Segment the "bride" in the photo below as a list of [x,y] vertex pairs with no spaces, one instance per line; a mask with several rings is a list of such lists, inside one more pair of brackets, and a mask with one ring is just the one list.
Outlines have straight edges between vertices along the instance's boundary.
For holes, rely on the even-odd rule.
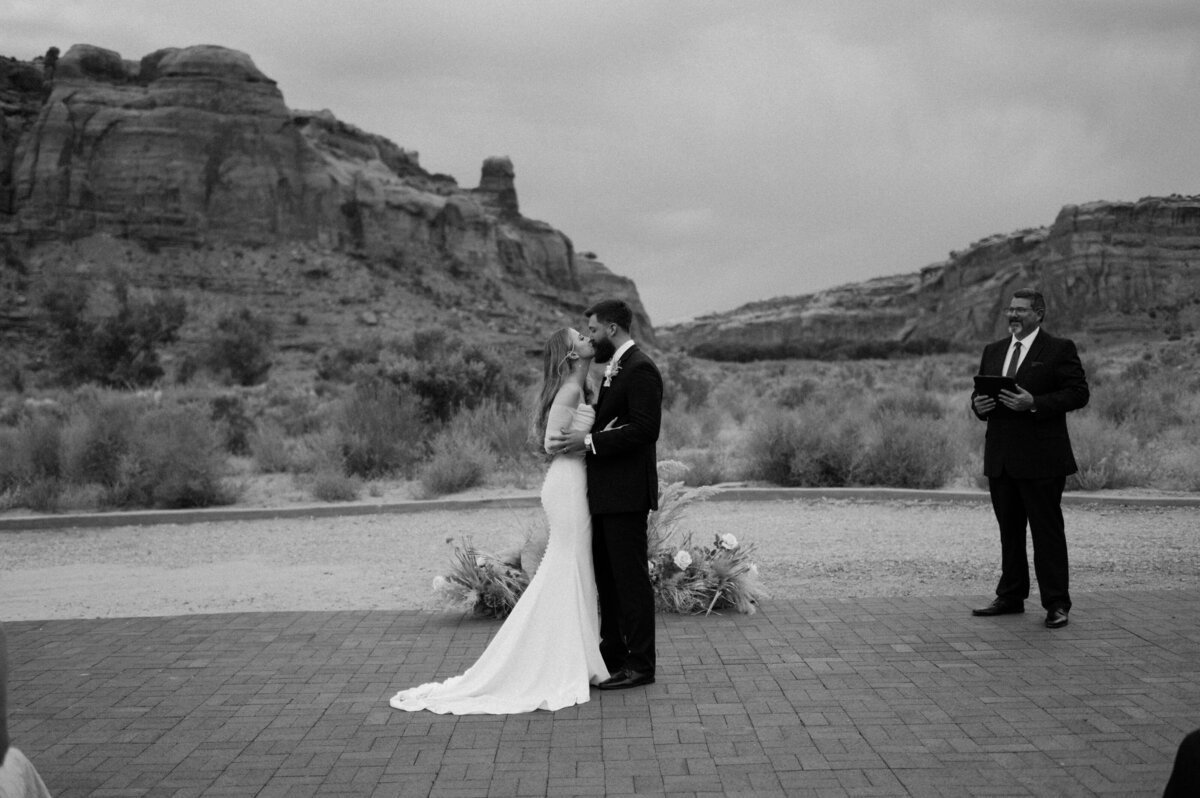
[[[550,711],[589,701],[589,686],[610,677],[599,651],[599,616],[591,547],[591,523],[587,500],[585,464],[582,455],[559,455],[551,462],[542,487],[541,500],[549,525],[549,543],[538,569],[513,610],[478,660],[464,673],[441,682],[429,683],[399,692],[389,702],[393,708],[409,711],[425,710],[455,714],[513,714],[541,709]],[[590,339],[573,329],[555,331],[544,347],[543,383],[534,412],[534,428],[545,449],[549,433],[569,428],[590,431],[595,410],[585,402],[585,381],[594,352]]]

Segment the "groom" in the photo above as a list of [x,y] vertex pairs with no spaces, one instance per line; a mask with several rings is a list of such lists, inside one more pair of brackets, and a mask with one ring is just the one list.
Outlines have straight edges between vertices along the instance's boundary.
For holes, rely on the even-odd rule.
[[594,565],[601,612],[600,650],[611,677],[597,685],[602,690],[626,689],[655,682],[654,600],[647,562],[647,514],[658,507],[656,444],[660,429],[663,381],[653,361],[636,346],[630,335],[633,313],[627,302],[608,298],[585,310],[597,364],[607,364],[596,402],[596,417],[591,433],[565,431],[552,437],[565,452],[586,452],[588,497],[592,523]]

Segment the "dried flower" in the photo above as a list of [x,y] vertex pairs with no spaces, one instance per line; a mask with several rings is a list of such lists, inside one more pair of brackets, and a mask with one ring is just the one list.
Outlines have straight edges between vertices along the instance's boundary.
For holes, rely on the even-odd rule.
[[681,570],[685,570],[692,564],[693,559],[690,553],[685,550],[680,550],[674,556],[673,561],[677,568]]
[[718,545],[722,548],[729,550],[733,550],[737,548],[738,544],[737,538],[732,533],[726,533],[718,536]]

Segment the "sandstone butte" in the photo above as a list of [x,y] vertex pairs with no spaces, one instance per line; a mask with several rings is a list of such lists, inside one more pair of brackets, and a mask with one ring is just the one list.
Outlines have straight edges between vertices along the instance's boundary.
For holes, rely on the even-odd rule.
[[859,350],[885,352],[902,345],[915,352],[948,349],[978,350],[978,345],[1006,334],[1002,311],[1014,289],[1033,285],[1044,292],[1051,311],[1046,327],[1100,345],[1138,340],[1169,340],[1195,336],[1200,329],[1200,196],[1147,197],[1134,202],[1097,202],[1063,207],[1051,226],[991,236],[914,273],[875,279],[802,296],[770,299],[658,329],[663,346],[685,348],[692,354],[722,359],[811,355],[849,344],[862,344]]
[[426,326],[448,326],[537,349],[549,329],[578,323],[587,302],[600,296],[618,295],[634,305],[639,336],[652,343],[654,332],[632,281],[609,270],[590,253],[577,253],[569,237],[550,225],[521,216],[510,158],[484,159],[478,188],[461,188],[452,177],[423,170],[416,153],[337,119],[330,111],[290,111],[278,86],[243,53],[214,45],[161,49],[133,62],[99,46],[75,45],[53,63],[0,58],[0,329],[5,349],[24,352],[35,368],[44,320],[39,299],[46,288],[68,278],[94,281],[96,302],[105,302],[104,287],[117,279],[140,288],[169,289],[187,299],[189,314],[181,345],[195,344],[220,311],[240,305],[274,317],[284,357],[303,367],[324,347],[370,335],[402,334]]

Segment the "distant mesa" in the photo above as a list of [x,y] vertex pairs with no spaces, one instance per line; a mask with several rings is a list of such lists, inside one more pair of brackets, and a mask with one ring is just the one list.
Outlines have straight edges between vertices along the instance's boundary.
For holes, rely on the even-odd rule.
[[1064,206],[1051,226],[991,236],[917,272],[869,280],[803,296],[775,298],[659,328],[663,345],[684,349],[693,355],[730,360],[802,357],[848,357],[976,349],[979,344],[1007,334],[1002,314],[1013,290],[1035,285],[1048,297],[1047,329],[1099,343],[1182,337],[1200,331],[1200,196],[1147,197],[1134,202],[1099,202]]

